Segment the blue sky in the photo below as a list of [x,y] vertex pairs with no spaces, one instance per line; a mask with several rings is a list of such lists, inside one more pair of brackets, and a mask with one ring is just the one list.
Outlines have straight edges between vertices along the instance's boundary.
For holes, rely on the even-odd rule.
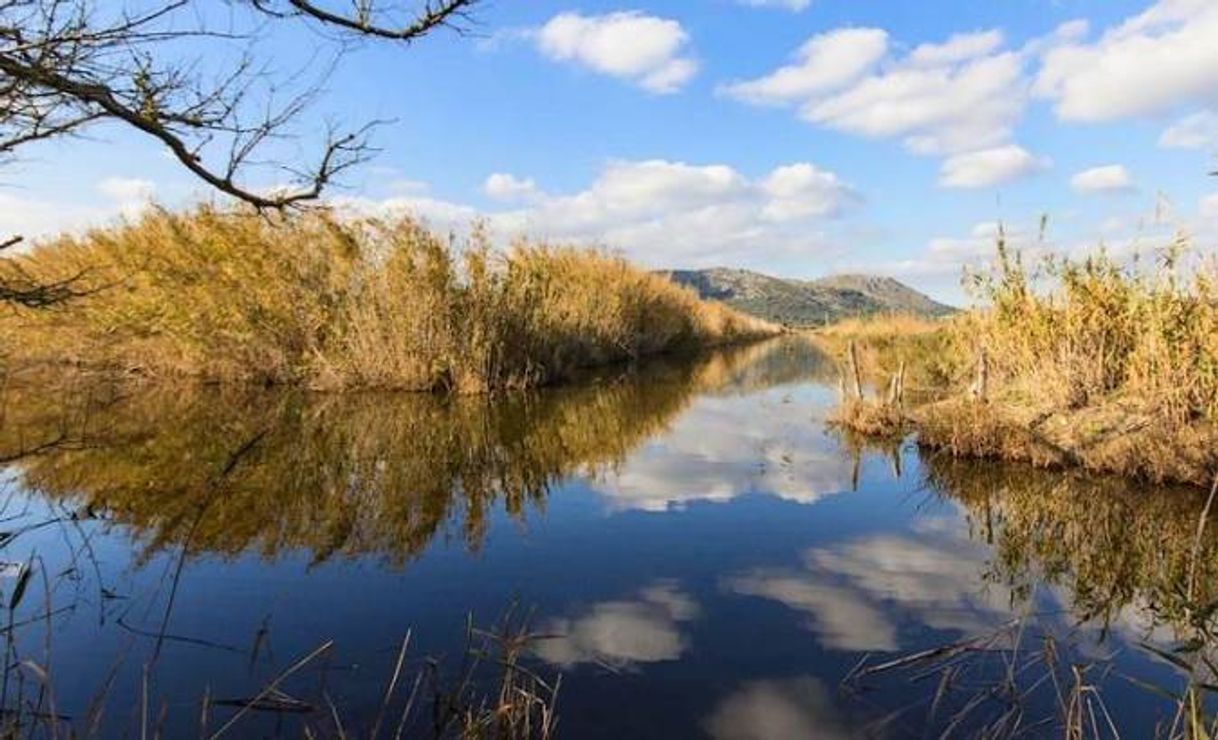
[[[309,120],[392,118],[375,136],[382,153],[330,194],[336,205],[361,212],[413,213],[440,228],[461,229],[481,217],[504,242],[517,235],[603,245],[653,267],[741,266],[797,278],[850,270],[890,274],[948,300],[960,301],[959,271],[991,253],[995,223],[1003,221],[1017,242],[1034,242],[1041,213],[1049,215],[1051,248],[1076,253],[1105,242],[1114,251],[1151,248],[1183,229],[1208,249],[1218,234],[1218,178],[1208,177],[1218,151],[1218,4],[1212,0],[1047,0],[895,2],[828,0],[676,0],[558,2],[494,0],[478,10],[477,36],[435,35],[408,49],[372,43],[345,57]],[[0,218],[6,230],[38,235],[134,214],[149,197],[176,207],[205,194],[149,140],[101,127],[86,141],[42,146],[0,176]],[[262,49],[284,69],[312,55],[317,36],[290,28],[266,39]]]

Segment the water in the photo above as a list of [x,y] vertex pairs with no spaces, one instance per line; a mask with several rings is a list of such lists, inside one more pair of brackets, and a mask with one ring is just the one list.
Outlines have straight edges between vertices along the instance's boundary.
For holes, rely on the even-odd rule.
[[[455,681],[470,640],[466,624],[489,629],[508,617],[538,634],[521,661],[548,681],[562,675],[557,707],[560,736],[766,738],[936,735],[957,720],[960,735],[976,732],[1018,711],[1029,734],[1049,733],[1059,698],[1071,693],[1047,680],[1048,635],[1065,681],[1076,662],[1095,721],[1140,737],[1174,716],[1176,706],[1145,686],[1182,690],[1182,670],[1141,644],[1170,647],[1179,633],[1179,600],[1190,577],[1196,601],[1210,589],[1215,538],[1194,536],[1201,502],[1193,491],[1147,489],[989,463],[962,463],[920,454],[913,444],[866,445],[825,428],[837,381],[833,363],[807,343],[787,339],[701,358],[594,376],[574,387],[497,399],[138,388],[81,382],[15,387],[4,409],[1,456],[30,450],[4,473],[2,604],[12,604],[21,562],[35,564],[12,616],[10,667],[26,659],[47,672],[48,694],[30,664],[8,670],[5,707],[37,706],[44,719],[33,730],[49,734],[48,714],[104,736],[136,736],[145,725],[170,737],[199,735],[201,701],[251,698],[273,677],[330,639],[334,645],[278,687],[311,713],[250,711],[227,735],[300,736],[302,722],[318,733],[366,734],[378,713],[404,635],[412,634],[400,690],[390,704],[391,727],[415,677],[434,658],[445,681]],[[988,634],[990,641],[944,666],[916,665],[843,681],[852,672],[925,649]],[[409,734],[426,735],[432,716],[426,689],[408,723]],[[996,690],[1010,661],[1019,666],[1020,702]],[[470,689],[486,692],[496,676],[483,666]],[[208,725],[214,730],[236,710],[213,705]]]

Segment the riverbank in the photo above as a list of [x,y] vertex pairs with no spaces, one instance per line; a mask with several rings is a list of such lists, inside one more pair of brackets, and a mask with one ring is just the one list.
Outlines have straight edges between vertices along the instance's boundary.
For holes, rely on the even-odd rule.
[[506,251],[495,250],[477,227],[465,241],[432,232],[412,220],[342,219],[321,211],[274,216],[202,207],[181,214],[156,210],[127,225],[43,242],[28,254],[0,261],[0,271],[7,280],[63,286],[72,296],[61,304],[39,308],[15,307],[0,317],[0,342],[10,361],[70,364],[143,376],[196,378],[208,381],[298,384],[321,389],[380,388],[461,393],[536,386],[562,381],[577,369],[755,339],[778,333],[777,327],[699,298],[689,291],[601,251],[520,241]]
[[[1026,462],[1041,467],[1071,467],[1155,482],[1180,482],[1209,487],[1218,472],[1218,297],[1214,267],[1178,243],[1161,252],[1153,268],[1122,265],[1103,254],[1076,261],[1060,258],[1046,262],[1035,275],[1001,246],[992,272],[973,279],[981,306],[934,325],[883,317],[818,333],[819,340],[840,358],[843,367],[842,400],[833,420],[840,426],[868,435],[891,436],[916,431],[919,444],[956,457],[978,457]],[[907,377],[920,379],[916,394],[903,392]]]

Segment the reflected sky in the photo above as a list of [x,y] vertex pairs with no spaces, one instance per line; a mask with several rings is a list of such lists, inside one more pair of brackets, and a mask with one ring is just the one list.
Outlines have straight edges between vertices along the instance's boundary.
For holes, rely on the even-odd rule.
[[[657,511],[683,507],[693,501],[723,502],[755,492],[809,505],[826,496],[850,489],[854,462],[842,453],[840,445],[813,422],[809,409],[824,402],[824,389],[779,387],[748,395],[749,403],[742,403],[739,397],[705,396],[695,400],[662,437],[643,446],[605,480],[599,489],[612,510],[634,509]],[[755,422],[765,418],[765,426]]]
[[809,616],[808,627],[824,645],[842,650],[867,651],[895,651],[904,647],[898,635],[900,623],[912,621],[921,626],[967,634],[978,634],[1008,619],[1014,605],[1010,590],[1001,586],[981,584],[987,556],[985,549],[967,540],[938,536],[943,528],[936,523],[928,527],[915,520],[914,529],[929,531],[927,535],[890,535],[866,536],[833,546],[812,548],[802,553],[803,568],[756,570],[724,578],[723,587],[734,593],[773,600]]
[[[405,632],[412,634],[405,670],[417,671],[431,655],[452,672],[470,624],[489,627],[508,610],[529,615],[531,671],[562,678],[559,725],[569,737],[834,738],[932,733],[909,716],[878,731],[874,722],[919,699],[902,680],[871,687],[864,702],[841,691],[841,681],[867,654],[889,658],[995,630],[1019,615],[1035,614],[1081,661],[1112,660],[1120,672],[1157,685],[1179,685],[1179,670],[1138,647],[1144,639],[1167,645],[1179,634],[1181,585],[1192,581],[1200,598],[1218,599],[1218,549],[1213,530],[1197,541],[1198,496],[999,465],[922,457],[912,443],[875,449],[837,436],[823,424],[837,384],[832,362],[808,343],[792,338],[694,358],[597,373],[579,386],[491,399],[376,395],[326,396],[258,390],[103,387],[10,390],[0,431],[0,456],[37,449],[3,471],[0,584],[7,604],[22,564],[34,563],[39,577],[15,611],[18,656],[47,662],[63,713],[80,718],[109,680],[102,736],[127,737],[137,725],[145,670],[151,696],[167,706],[166,736],[198,735],[198,700],[207,691],[246,697],[326,639],[336,646],[325,668],[301,672],[283,685],[295,698],[340,706],[349,733],[369,729]],[[1108,678],[1102,685],[1131,736],[1162,718],[1166,707],[1131,682]],[[248,731],[297,736],[302,719],[256,712]],[[53,641],[48,658],[44,630],[49,605]]]

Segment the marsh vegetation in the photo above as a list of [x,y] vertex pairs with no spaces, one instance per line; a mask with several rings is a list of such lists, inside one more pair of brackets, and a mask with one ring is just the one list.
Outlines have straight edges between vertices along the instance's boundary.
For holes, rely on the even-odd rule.
[[505,252],[496,251],[476,229],[467,242],[457,242],[410,220],[341,219],[318,210],[275,217],[249,212],[201,207],[188,213],[151,212],[133,223],[43,243],[29,253],[0,261],[0,281],[7,284],[70,285],[73,299],[48,307],[9,307],[0,318],[0,341],[7,364],[64,364],[144,377],[187,377],[213,381],[294,384],[327,389],[367,388],[472,392],[551,384],[582,368],[754,339],[775,334],[777,328],[697,296],[614,256],[588,249],[519,242]]
[[1215,266],[1180,241],[1157,252],[1149,260],[1124,263],[1101,252],[1080,260],[1053,257],[1030,267],[1000,242],[993,270],[970,278],[980,306],[935,326],[907,319],[879,319],[829,330],[825,335],[844,359],[851,341],[865,348],[858,363],[862,374],[886,379],[903,363],[933,391],[898,411],[883,396],[872,402],[847,393],[840,420],[867,432],[895,431],[908,422],[919,430],[919,442],[958,455],[1020,460],[1043,466],[1071,466],[1154,481],[1180,481],[1208,487],[1218,471],[1218,299]]

